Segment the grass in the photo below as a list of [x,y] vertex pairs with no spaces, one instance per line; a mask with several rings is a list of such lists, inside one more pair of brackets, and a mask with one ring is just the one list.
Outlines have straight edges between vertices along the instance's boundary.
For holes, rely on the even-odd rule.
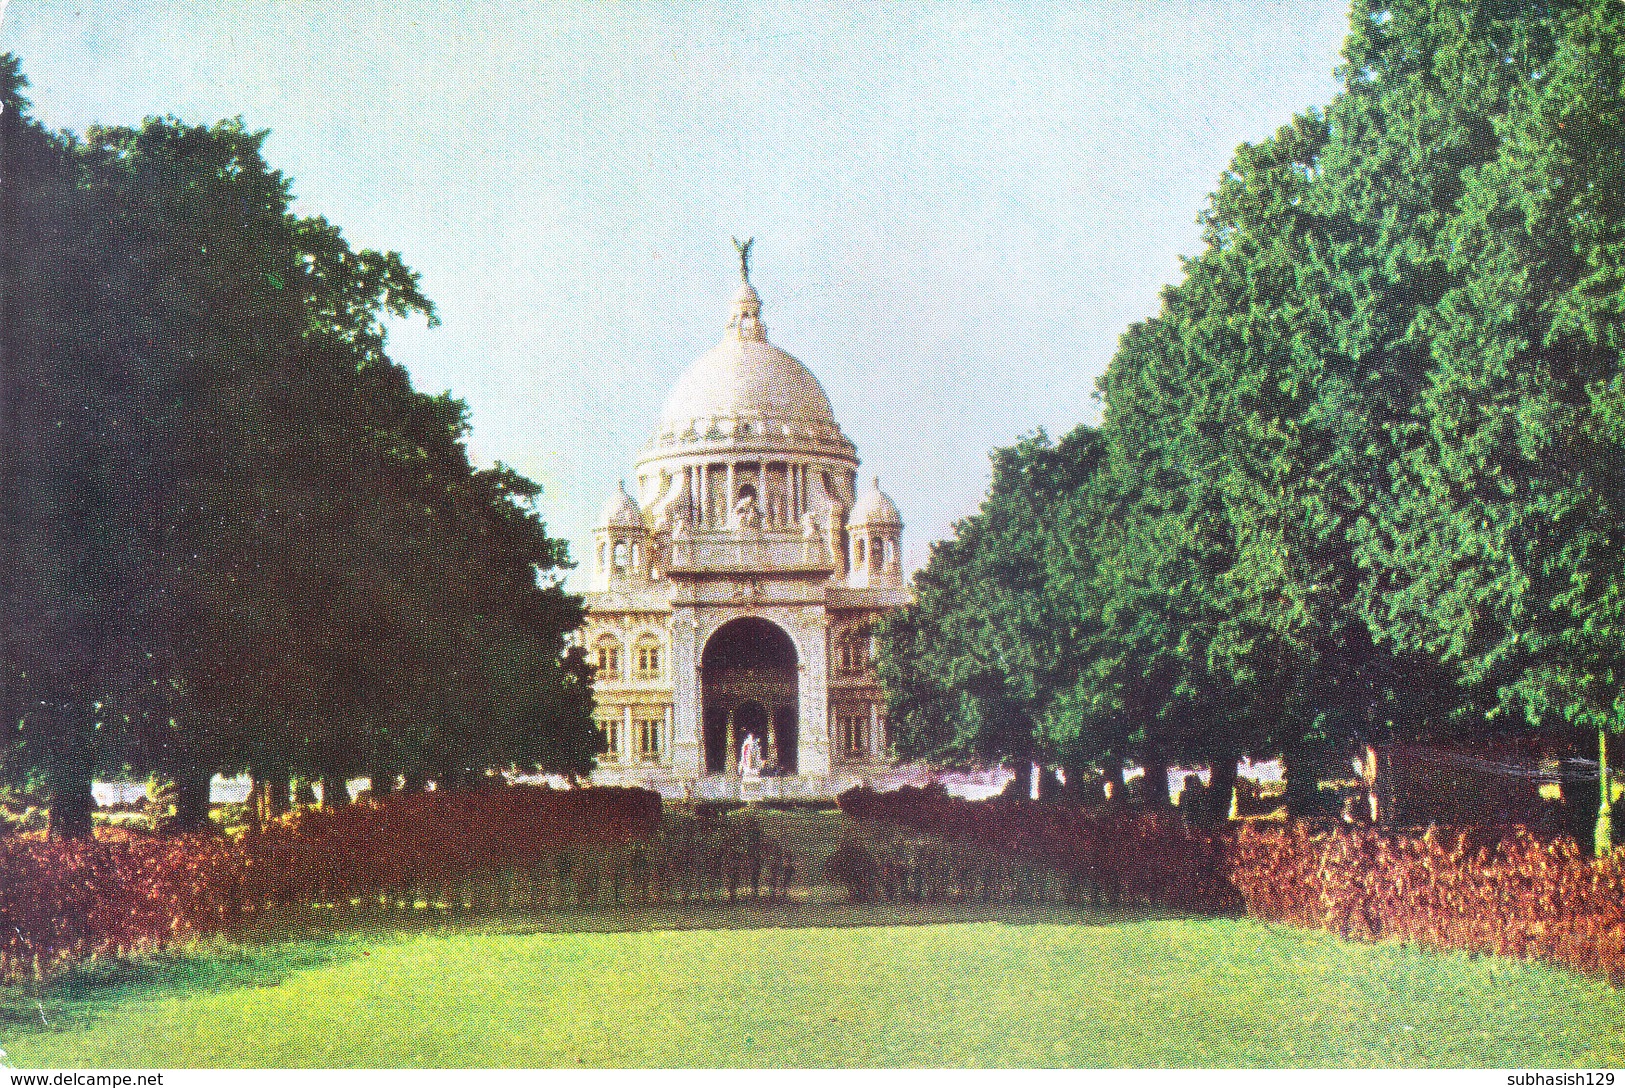
[[[1615,1066],[1625,1063],[1625,991],[1542,965],[1342,941],[1328,934],[1237,919],[1092,914],[1011,905],[852,906],[816,888],[797,902],[591,911],[450,926],[393,921],[337,931],[317,923],[130,963],[90,965],[39,992],[0,990],[0,1041],[15,1064],[32,1067],[187,1067],[1198,1066]],[[809,873],[837,839],[846,818],[822,813],[770,813],[763,824],[806,856]]]
[[1319,933],[1232,919],[1139,918],[1113,922],[1041,911],[1007,912],[1005,920],[956,920],[952,907],[930,916],[815,904],[723,920],[755,928],[611,930],[626,920],[610,917],[602,932],[542,932],[500,928],[355,932],[255,946],[220,947],[81,975],[44,996],[48,1029],[26,995],[17,995],[1,1029],[13,1062],[29,1067],[770,1066],[1616,1066],[1625,1061],[1625,994],[1567,972],[1495,959],[1433,954],[1393,944],[1356,945]]

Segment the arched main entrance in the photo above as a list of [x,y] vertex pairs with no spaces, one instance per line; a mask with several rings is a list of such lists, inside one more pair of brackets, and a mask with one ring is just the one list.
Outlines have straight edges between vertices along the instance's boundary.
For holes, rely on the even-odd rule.
[[767,768],[791,774],[797,770],[798,660],[795,644],[780,626],[759,617],[743,617],[724,624],[707,641],[701,659],[701,691],[706,774],[736,771],[740,747],[746,734],[755,734],[764,753]]

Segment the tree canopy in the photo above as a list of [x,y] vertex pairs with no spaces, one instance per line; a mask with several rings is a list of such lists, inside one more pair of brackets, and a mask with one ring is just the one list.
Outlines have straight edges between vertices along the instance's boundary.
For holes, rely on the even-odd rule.
[[326,777],[331,792],[347,775],[371,773],[380,787],[400,773],[457,781],[475,770],[516,764],[581,774],[596,752],[585,663],[564,644],[583,612],[556,577],[569,558],[534,509],[539,487],[507,468],[475,469],[466,452],[467,412],[453,397],[420,394],[386,353],[385,318],[436,315],[400,254],[353,249],[331,222],[292,214],[290,182],[262,158],[264,135],[234,120],[203,127],[165,118],[74,135],[50,133],[28,118],[17,62],[4,60],[3,239],[5,463],[5,705],[13,730],[0,766],[12,779],[43,776],[58,831],[80,835],[88,829],[90,775],[110,769],[160,773],[178,783],[182,824],[202,820],[210,775],[248,770],[285,788],[289,773]]
[[[1361,0],[1353,5],[1339,96],[1236,152],[1201,217],[1204,244],[1151,318],[1127,330],[1098,388],[1103,418],[1052,445],[1040,435],[995,453],[994,484],[982,508],[931,554],[914,606],[884,628],[882,666],[904,754],[942,749],[1027,757],[1035,750],[1105,765],[1129,755],[1151,768],[1175,757],[1233,766],[1235,754],[1284,755],[1298,787],[1349,740],[1468,738],[1532,730],[1560,746],[1580,744],[1580,730],[1625,729],[1625,662],[1619,652],[1625,582],[1619,530],[1625,184],[1623,14],[1611,2]],[[1020,717],[989,714],[978,691],[1015,691]],[[1046,463],[1042,482],[1005,466]]]

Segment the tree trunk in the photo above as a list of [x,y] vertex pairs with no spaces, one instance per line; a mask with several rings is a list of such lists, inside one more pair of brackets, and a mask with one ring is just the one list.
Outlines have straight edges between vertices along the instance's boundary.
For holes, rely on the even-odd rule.
[[1013,788],[1009,792],[1016,798],[1023,801],[1029,800],[1031,796],[1032,782],[1032,760],[1026,756],[1016,757],[1013,768],[1015,776],[1013,782]]
[[251,785],[245,801],[245,813],[248,824],[256,827],[263,824],[268,812],[268,793],[266,786],[260,775],[251,774]]
[[1583,846],[1594,845],[1598,810],[1601,797],[1600,783],[1590,768],[1566,758],[1560,764],[1560,784],[1564,809],[1563,816],[1564,830]]
[[323,772],[320,778],[322,789],[321,805],[325,809],[332,809],[347,806],[350,802],[345,775],[332,769]]
[[49,771],[50,802],[48,832],[52,838],[80,840],[90,838],[93,832],[95,800],[91,791],[92,773],[89,764],[76,764],[68,767],[56,766]]
[[1239,757],[1236,751],[1228,750],[1215,755],[1210,762],[1211,773],[1208,794],[1209,804],[1208,821],[1215,826],[1222,826],[1228,821],[1233,807]]
[[1060,783],[1054,769],[1050,766],[1040,765],[1038,776],[1038,800],[1042,802],[1053,802],[1059,799],[1061,788]]
[[1161,808],[1170,806],[1171,802],[1168,784],[1169,761],[1165,755],[1147,753],[1142,760],[1145,770],[1141,786],[1143,800],[1146,805]]
[[208,823],[211,773],[194,770],[178,772],[175,779],[176,801],[176,812],[173,830],[180,834],[202,830]]
[[1289,814],[1293,816],[1310,816],[1318,813],[1322,807],[1319,789],[1320,760],[1317,753],[1307,749],[1298,749],[1283,754],[1282,759],[1286,780],[1285,795]]
[[369,774],[369,791],[375,800],[379,800],[393,792],[396,778],[395,773],[379,768],[375,768]]
[[289,772],[285,769],[272,768],[264,771],[253,771],[253,789],[250,795],[251,818],[258,823],[265,823],[285,813],[289,807]]
[[266,774],[266,790],[267,816],[271,818],[279,817],[290,809],[290,772],[285,768],[274,768]]

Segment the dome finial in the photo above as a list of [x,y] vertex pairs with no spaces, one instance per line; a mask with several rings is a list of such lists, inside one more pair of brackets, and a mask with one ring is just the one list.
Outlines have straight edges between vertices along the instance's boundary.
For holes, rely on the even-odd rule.
[[732,239],[740,259],[741,283],[736,296],[728,327],[741,340],[765,341],[766,331],[760,320],[761,301],[749,279],[750,251],[755,239],[750,237],[743,242],[736,238]]

